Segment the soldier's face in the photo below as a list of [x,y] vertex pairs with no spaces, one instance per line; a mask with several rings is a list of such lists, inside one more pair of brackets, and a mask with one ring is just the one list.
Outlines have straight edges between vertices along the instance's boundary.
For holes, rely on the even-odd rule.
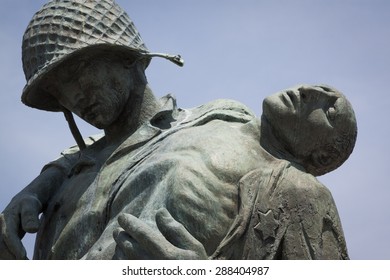
[[80,61],[71,61],[59,71],[55,72],[51,78],[52,82],[52,88],[48,90],[56,97],[60,104],[97,128],[104,129],[114,122],[122,111],[129,97],[129,94],[132,88],[132,82],[127,69],[119,63],[108,62],[104,60]]
[[352,122],[345,119],[351,119],[353,112],[349,103],[343,95],[326,87],[315,87],[303,86],[283,91],[266,98],[263,103],[263,114],[270,124],[274,134],[277,138],[290,153],[297,157],[306,155],[317,148],[328,142],[332,139]]

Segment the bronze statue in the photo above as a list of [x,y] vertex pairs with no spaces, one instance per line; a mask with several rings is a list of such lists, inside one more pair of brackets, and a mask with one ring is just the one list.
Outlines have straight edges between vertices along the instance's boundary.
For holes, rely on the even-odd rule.
[[[355,144],[357,129],[353,110],[346,97],[332,87],[302,85],[281,92],[264,99],[262,119],[257,118],[246,106],[232,100],[218,100],[190,110],[177,108],[175,98],[170,95],[157,99],[148,85],[145,70],[153,56],[163,57],[181,66],[181,57],[149,52],[129,17],[115,2],[110,0],[91,1],[79,0],[69,1],[53,0],[35,14],[25,33],[23,43],[23,63],[27,81],[21,99],[26,105],[43,110],[64,112],[78,145],[64,151],[60,158],[46,165],[39,176],[13,199],[0,216],[0,259],[25,259],[26,253],[20,240],[26,232],[37,232],[34,259],[346,259],[348,254],[336,207],[329,191],[315,177],[336,169],[349,157]],[[104,135],[83,139],[73,121],[72,112],[103,131]]]

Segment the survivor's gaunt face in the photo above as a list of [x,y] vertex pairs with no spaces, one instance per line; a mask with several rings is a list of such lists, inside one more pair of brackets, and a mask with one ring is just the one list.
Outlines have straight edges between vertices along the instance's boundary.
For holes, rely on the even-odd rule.
[[322,144],[326,143],[339,132],[349,123],[344,121],[352,114],[350,105],[343,95],[336,91],[325,86],[301,86],[280,92],[266,98],[263,103],[263,114],[271,126],[275,136],[286,148],[291,153],[296,156],[300,156],[309,153]]
[[104,59],[97,59],[88,61],[78,60],[71,61],[52,74],[49,81],[46,85],[46,90],[55,97],[56,97],[60,104],[86,121],[97,128],[104,129],[114,122],[122,111],[129,97],[129,93],[132,87],[132,82],[125,67],[119,63],[115,62],[111,62]]

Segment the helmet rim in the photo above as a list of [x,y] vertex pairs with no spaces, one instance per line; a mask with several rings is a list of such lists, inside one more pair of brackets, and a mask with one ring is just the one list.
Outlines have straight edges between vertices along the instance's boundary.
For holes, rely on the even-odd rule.
[[93,59],[94,57],[105,56],[108,52],[121,53],[125,59],[141,59],[145,61],[146,68],[149,64],[152,57],[145,56],[138,50],[126,46],[106,44],[100,44],[98,45],[93,45],[82,48],[57,59],[52,60],[48,65],[38,70],[27,82],[23,90],[21,99],[24,104],[30,107],[42,110],[56,112],[63,111],[62,106],[54,96],[42,88],[42,82],[46,80],[49,74],[61,67],[69,61],[78,58]]
[[35,14],[27,27],[23,37],[22,52],[23,69],[26,77],[26,84],[22,93],[22,102],[28,106],[39,109],[51,111],[61,111],[62,107],[56,99],[42,89],[41,82],[51,72],[62,65],[67,59],[86,56],[104,51],[121,52],[131,58],[143,56],[148,66],[151,57],[146,56],[149,52],[134,24],[125,11],[112,0],[89,1],[85,0],[52,0],[46,4]]

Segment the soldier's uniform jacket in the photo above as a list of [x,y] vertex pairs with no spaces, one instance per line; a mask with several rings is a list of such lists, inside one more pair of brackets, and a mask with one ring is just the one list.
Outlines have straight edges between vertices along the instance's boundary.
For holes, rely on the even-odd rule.
[[336,208],[329,191],[312,176],[298,169],[285,161],[276,159],[266,152],[259,144],[260,133],[259,120],[243,105],[234,101],[220,100],[189,110],[177,109],[174,97],[168,96],[161,99],[162,109],[152,118],[127,139],[101,165],[95,157],[96,151],[101,151],[104,143],[104,137],[90,137],[90,145],[81,154],[76,147],[65,151],[61,157],[44,168],[60,168],[67,176],[61,187],[50,200],[42,216],[42,225],[37,236],[34,259],[112,259],[116,244],[111,235],[118,226],[117,218],[120,213],[129,213],[139,218],[157,230],[155,219],[155,212],[163,207],[195,237],[203,244],[210,258],[217,259],[335,258],[340,259],[348,258],[344,239]]

